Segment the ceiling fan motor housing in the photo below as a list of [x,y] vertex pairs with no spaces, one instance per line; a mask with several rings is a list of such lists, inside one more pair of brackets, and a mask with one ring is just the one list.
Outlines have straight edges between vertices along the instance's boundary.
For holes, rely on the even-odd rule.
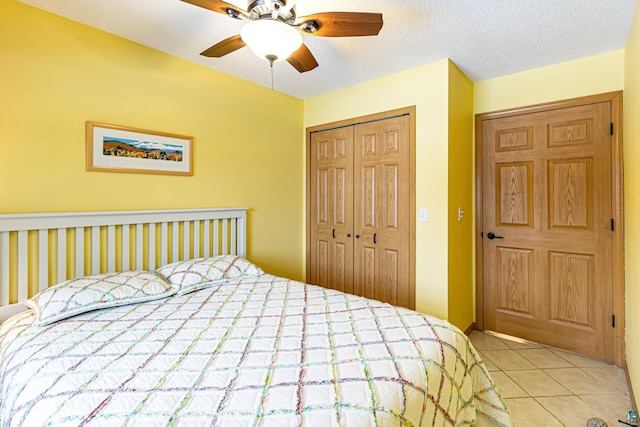
[[296,19],[295,7],[287,8],[286,5],[286,0],[273,0],[269,1],[261,0],[253,0],[247,9],[248,13],[248,18],[252,20],[267,19],[273,19],[274,13],[277,17],[277,19],[288,24],[293,24]]

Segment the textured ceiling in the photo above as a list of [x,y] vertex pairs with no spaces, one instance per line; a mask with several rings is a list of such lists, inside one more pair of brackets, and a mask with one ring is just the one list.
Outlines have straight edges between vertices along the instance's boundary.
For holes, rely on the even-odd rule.
[[[297,0],[297,16],[331,11],[377,12],[383,14],[384,25],[378,37],[333,38],[304,35],[304,41],[320,64],[315,70],[301,74],[284,61],[274,65],[274,90],[304,99],[448,57],[474,82],[618,49],[624,47],[637,0]],[[221,40],[239,33],[244,22],[176,0],[19,0],[26,3],[156,49],[271,88],[271,76],[268,63],[258,58],[247,47],[219,59],[201,57],[199,53]],[[247,0],[225,0],[238,7],[246,8]]]

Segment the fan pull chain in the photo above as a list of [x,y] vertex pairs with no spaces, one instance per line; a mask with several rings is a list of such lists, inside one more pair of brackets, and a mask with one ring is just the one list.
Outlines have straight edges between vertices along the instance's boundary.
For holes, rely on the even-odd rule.
[[269,61],[270,65],[271,73],[271,86],[272,92],[274,89],[274,76],[273,65],[276,60],[277,60],[277,56],[269,54],[264,57]]

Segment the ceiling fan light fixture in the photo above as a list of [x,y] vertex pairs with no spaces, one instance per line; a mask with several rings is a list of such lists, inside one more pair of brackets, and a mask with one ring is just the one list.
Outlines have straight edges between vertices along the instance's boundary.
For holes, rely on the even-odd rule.
[[251,49],[258,57],[270,62],[276,62],[285,60],[302,45],[302,36],[295,28],[277,20],[269,19],[262,19],[248,23],[241,29],[241,38]]

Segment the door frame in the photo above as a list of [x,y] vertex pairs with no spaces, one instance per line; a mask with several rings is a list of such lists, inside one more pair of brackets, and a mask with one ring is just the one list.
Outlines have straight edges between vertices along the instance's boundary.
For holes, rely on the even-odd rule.
[[476,329],[484,330],[483,269],[483,240],[481,236],[483,223],[483,141],[482,136],[483,121],[493,119],[522,115],[602,102],[611,102],[612,107],[611,116],[613,127],[613,133],[611,142],[612,174],[612,213],[614,221],[613,240],[613,255],[612,259],[613,269],[613,314],[615,318],[615,327],[613,331],[614,363],[618,366],[625,366],[624,343],[625,316],[624,295],[624,239],[623,194],[623,164],[622,141],[623,134],[622,121],[622,91],[617,91],[594,95],[485,113],[475,114],[475,236],[475,271]]
[[362,123],[387,119],[403,115],[409,115],[409,151],[410,159],[409,182],[410,187],[409,216],[410,241],[409,268],[409,308],[415,309],[416,283],[416,219],[414,214],[416,207],[416,105],[342,120],[319,125],[306,128],[306,170],[305,174],[306,178],[305,188],[306,192],[306,207],[305,212],[306,234],[306,267],[305,271],[307,282],[311,275],[311,177],[311,133],[340,127],[353,126]]

